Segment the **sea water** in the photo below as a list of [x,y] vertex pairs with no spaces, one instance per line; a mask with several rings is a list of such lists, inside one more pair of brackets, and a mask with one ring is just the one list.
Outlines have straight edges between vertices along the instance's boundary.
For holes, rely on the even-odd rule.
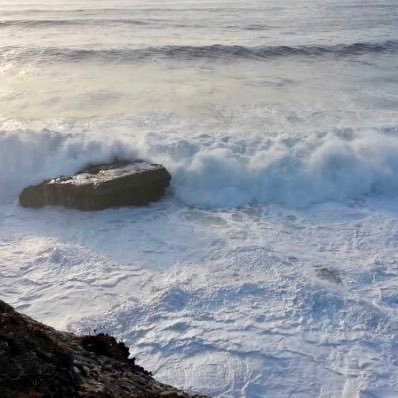
[[[0,0],[0,296],[19,310],[57,328],[82,333],[107,332],[126,342],[140,363],[161,381],[218,398],[243,397],[397,397],[398,391],[398,5],[396,0],[289,0],[283,1],[95,0]],[[18,207],[18,193],[25,187],[51,177],[73,173],[90,163],[110,161],[114,158],[143,158],[166,165],[173,178],[166,198],[145,208],[125,208],[85,213],[58,208],[31,210]]]

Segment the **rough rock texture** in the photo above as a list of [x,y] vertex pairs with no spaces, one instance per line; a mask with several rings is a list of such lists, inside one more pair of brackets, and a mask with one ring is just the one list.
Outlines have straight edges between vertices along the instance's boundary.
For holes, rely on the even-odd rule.
[[100,210],[112,207],[127,206],[133,205],[138,206],[145,205],[153,201],[159,200],[163,195],[170,182],[171,176],[163,166],[142,161],[131,162],[123,161],[116,161],[109,164],[96,165],[82,170],[70,177],[61,177],[45,181],[37,185],[29,187],[23,190],[19,197],[20,204],[25,207],[38,208],[48,205],[60,205],[81,210]]
[[140,398],[206,398],[199,395],[190,395],[174,388],[157,382],[149,373],[135,363],[135,359],[128,359],[129,349],[122,343],[118,343],[114,338],[104,334],[80,337],[69,333],[59,332],[15,311],[12,307],[0,300],[0,398],[9,398]]

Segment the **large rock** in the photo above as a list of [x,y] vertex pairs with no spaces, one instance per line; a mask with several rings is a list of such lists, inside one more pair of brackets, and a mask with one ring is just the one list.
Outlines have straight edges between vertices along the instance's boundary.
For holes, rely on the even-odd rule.
[[25,207],[38,208],[48,205],[58,205],[83,210],[100,210],[112,207],[127,206],[133,205],[138,206],[144,205],[161,198],[169,184],[171,177],[167,170],[162,165],[152,164],[142,161],[129,162],[125,161],[116,161],[109,164],[96,165],[82,170],[70,177],[61,177],[45,181],[37,185],[29,187],[23,190],[19,197],[20,204]]
[[0,300],[0,398],[7,398],[161,398],[207,398],[199,395],[191,395],[156,381],[150,373],[135,363],[135,358],[129,358],[129,349],[122,343],[107,335],[79,336],[69,333],[57,331],[15,311],[12,307]]

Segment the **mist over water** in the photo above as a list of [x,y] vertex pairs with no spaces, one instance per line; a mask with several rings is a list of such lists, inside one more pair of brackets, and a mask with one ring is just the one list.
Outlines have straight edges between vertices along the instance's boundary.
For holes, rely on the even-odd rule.
[[[139,362],[165,382],[218,397],[393,397],[398,395],[397,349],[398,227],[398,6],[394,0],[376,2],[353,0],[221,1],[55,0],[50,2],[0,0],[0,296],[22,311],[56,327],[81,332],[100,329],[126,341]],[[166,199],[149,207],[85,213],[62,209],[25,210],[16,201],[22,188],[51,177],[73,173],[90,163],[109,161],[115,158],[143,158],[164,164],[174,177]]]

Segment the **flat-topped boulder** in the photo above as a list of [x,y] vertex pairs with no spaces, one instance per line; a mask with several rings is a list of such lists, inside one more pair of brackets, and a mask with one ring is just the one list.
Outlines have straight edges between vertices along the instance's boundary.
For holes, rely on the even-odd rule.
[[142,206],[160,199],[164,194],[170,182],[171,177],[168,171],[161,165],[140,161],[116,161],[106,164],[93,165],[78,172],[74,176],[64,177],[64,176],[45,181],[39,184],[25,188],[19,196],[19,202],[23,207],[38,208],[48,205],[62,206],[82,210],[101,210],[114,207],[129,206]]

